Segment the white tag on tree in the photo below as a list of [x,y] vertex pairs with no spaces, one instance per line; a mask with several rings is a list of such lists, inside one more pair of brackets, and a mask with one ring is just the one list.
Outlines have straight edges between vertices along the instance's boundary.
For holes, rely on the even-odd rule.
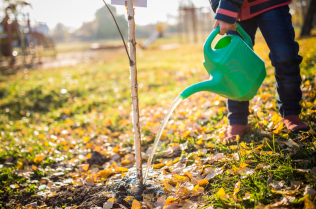
[[[147,0],[133,0],[133,6],[142,7],[147,7]],[[116,5],[125,5],[125,1],[127,0],[111,0],[111,4]]]

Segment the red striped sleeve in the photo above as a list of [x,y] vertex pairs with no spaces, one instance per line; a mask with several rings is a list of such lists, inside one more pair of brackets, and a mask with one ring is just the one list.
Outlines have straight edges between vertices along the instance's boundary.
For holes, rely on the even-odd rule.
[[218,8],[217,11],[217,13],[221,14],[235,18],[237,18],[238,14],[238,13],[227,10],[226,9]]

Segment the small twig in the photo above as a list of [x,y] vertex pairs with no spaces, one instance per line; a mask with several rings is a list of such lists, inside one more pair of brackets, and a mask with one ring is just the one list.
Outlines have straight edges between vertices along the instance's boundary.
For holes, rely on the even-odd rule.
[[116,25],[121,37],[125,47],[127,55],[129,59],[129,60],[131,64],[131,59],[129,54],[128,51],[126,44],[120,29],[114,16],[110,9],[105,1],[106,0],[103,0],[103,1],[111,14],[114,20]]

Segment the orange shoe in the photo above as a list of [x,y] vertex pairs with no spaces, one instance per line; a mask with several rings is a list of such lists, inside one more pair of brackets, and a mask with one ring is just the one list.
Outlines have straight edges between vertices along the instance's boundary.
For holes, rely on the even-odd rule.
[[299,118],[299,115],[291,115],[286,117],[283,119],[285,126],[286,124],[287,129],[294,133],[299,133],[301,131],[308,131],[309,129],[309,128],[304,122],[304,121]]
[[236,142],[237,138],[237,135],[239,135],[239,137],[243,137],[246,132],[248,131],[249,127],[249,125],[243,125],[235,124],[233,125],[229,125],[229,126],[225,133],[226,137],[224,140],[224,143],[232,143]]

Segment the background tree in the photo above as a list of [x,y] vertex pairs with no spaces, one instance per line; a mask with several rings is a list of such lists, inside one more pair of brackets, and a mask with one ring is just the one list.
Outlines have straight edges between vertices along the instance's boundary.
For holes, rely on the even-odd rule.
[[[96,17],[95,22],[96,20],[97,26],[97,35],[99,39],[103,39],[114,38],[120,37],[119,33],[116,27],[112,17],[105,6],[104,6],[98,10],[97,11],[95,15]],[[109,5],[110,8],[112,12],[115,17],[118,24],[124,37],[127,37],[128,31],[128,24],[126,19],[124,15],[118,15],[115,7]]]
[[314,24],[315,24],[316,8],[316,0],[311,0],[309,5],[308,10],[305,16],[304,21],[301,32],[301,37],[303,36],[307,36],[311,35],[311,30]]

